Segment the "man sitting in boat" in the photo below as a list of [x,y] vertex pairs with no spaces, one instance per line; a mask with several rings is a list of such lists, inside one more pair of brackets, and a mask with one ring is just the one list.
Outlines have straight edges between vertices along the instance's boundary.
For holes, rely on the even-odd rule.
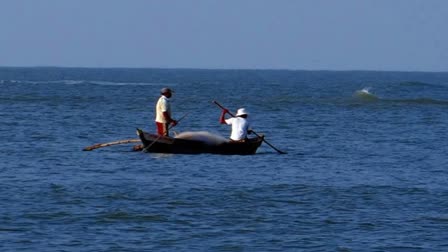
[[250,129],[250,124],[247,118],[248,118],[248,113],[245,108],[239,108],[236,115],[237,116],[226,119],[225,118],[225,114],[229,113],[229,110],[225,109],[223,109],[220,117],[220,123],[223,124],[231,125],[232,129],[230,139],[232,141],[243,142],[247,140],[247,135],[251,133],[252,132]]
[[161,95],[156,105],[156,118],[155,120],[157,128],[157,133],[160,135],[165,136],[169,136],[169,125],[175,126],[178,122],[172,118],[171,115],[171,107],[169,98],[173,97],[172,96],[172,92],[174,92],[169,88],[162,88],[161,91]]

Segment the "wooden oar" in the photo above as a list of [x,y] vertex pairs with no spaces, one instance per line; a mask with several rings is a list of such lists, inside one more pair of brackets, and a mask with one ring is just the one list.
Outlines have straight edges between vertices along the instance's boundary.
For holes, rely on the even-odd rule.
[[101,143],[90,146],[84,148],[83,151],[89,151],[100,148],[114,145],[123,144],[132,143],[141,142],[141,140],[139,139],[128,139],[126,140],[122,140],[105,143]]
[[[271,144],[266,140],[263,138],[261,139],[268,145],[275,150],[280,154],[287,154],[287,153],[278,149]],[[224,109],[228,111],[230,111],[224,107],[216,101],[213,101],[213,103],[214,103],[222,109]],[[252,129],[252,133],[253,133],[258,137],[262,137],[254,131]],[[231,112],[228,112],[230,116],[235,117]]]
[[[287,154],[287,153],[278,149],[268,142],[263,138],[263,141],[267,144],[272,148],[278,152],[278,153],[283,154]],[[256,136],[261,137],[261,136],[254,131],[252,129],[252,134],[253,132]]]

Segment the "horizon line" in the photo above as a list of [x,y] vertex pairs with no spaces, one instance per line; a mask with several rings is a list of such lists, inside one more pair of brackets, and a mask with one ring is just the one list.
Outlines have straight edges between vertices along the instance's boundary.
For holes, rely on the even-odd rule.
[[282,68],[211,68],[189,67],[127,67],[123,66],[119,67],[117,66],[103,67],[81,66],[4,66],[0,65],[0,68],[48,68],[71,69],[137,69],[144,70],[142,69],[163,70],[192,70],[215,71],[286,71],[319,72],[393,72],[416,73],[448,73],[448,70],[442,70],[438,71],[434,70],[389,70],[355,69],[341,69],[337,70],[325,69],[304,69]]

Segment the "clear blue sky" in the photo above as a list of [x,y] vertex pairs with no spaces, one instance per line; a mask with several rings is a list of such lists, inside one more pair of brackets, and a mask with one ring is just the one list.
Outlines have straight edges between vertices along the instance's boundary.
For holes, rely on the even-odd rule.
[[316,70],[393,70],[416,71],[448,71],[448,0],[119,0],[0,0],[0,66],[56,66],[79,67],[136,67],[238,69],[293,69]]

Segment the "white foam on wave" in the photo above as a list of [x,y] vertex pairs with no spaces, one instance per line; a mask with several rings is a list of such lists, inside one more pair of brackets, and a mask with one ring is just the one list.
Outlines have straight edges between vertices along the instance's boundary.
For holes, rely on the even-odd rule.
[[88,81],[88,83],[97,85],[112,86],[123,86],[127,85],[132,86],[164,86],[168,85],[173,86],[173,84],[159,83],[154,83],[136,82],[117,82],[99,81]]
[[370,90],[372,88],[368,87],[366,87],[360,90],[357,90],[354,95],[356,97],[360,99],[367,100],[374,100],[378,99],[378,97],[371,93]]
[[216,145],[228,142],[228,139],[225,138],[219,135],[214,134],[206,131],[199,131],[195,132],[188,131],[177,134],[175,137],[176,138],[190,140],[200,141],[205,143],[209,145]]
[[3,81],[0,83],[5,83],[22,84],[45,85],[43,84],[58,84],[75,85],[84,83],[87,81],[79,80],[59,80],[45,81],[41,81],[23,80],[2,80]]
[[[77,85],[85,83],[85,81],[79,80],[66,80],[62,81],[63,84],[70,85]],[[57,82],[56,80],[55,82]]]

